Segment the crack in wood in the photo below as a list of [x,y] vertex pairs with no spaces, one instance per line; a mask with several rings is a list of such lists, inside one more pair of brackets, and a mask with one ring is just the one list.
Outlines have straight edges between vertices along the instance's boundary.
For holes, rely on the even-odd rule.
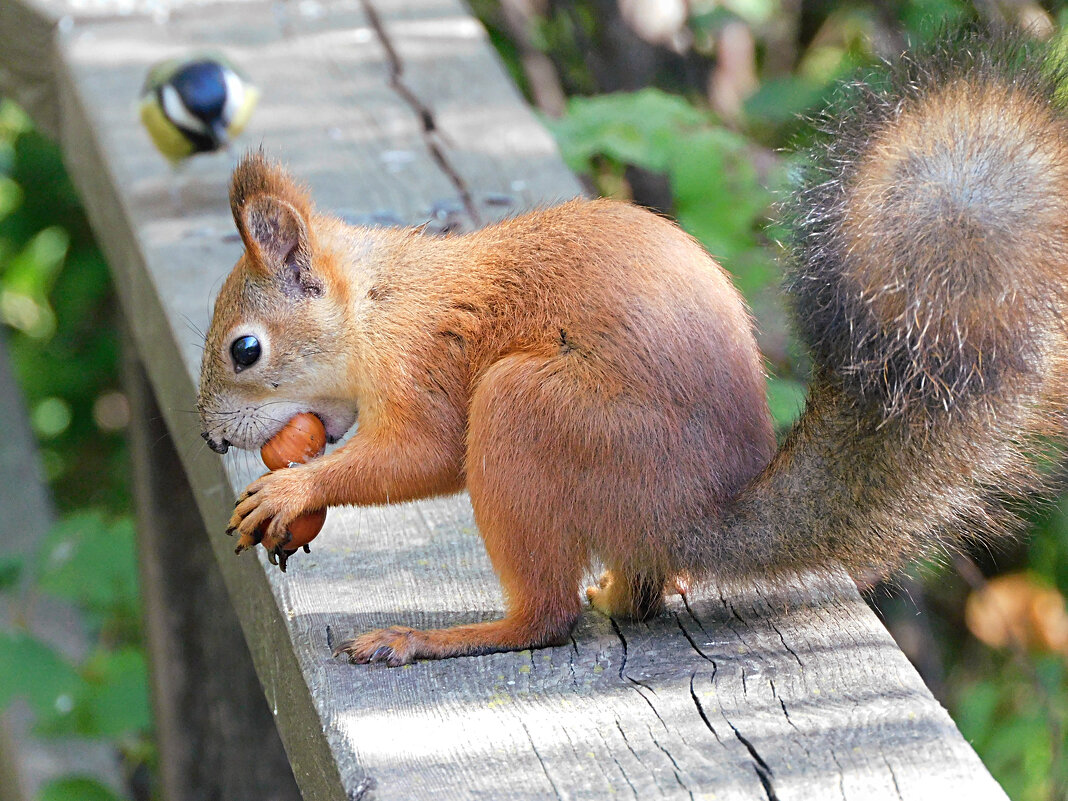
[[620,774],[631,790],[636,799],[640,797],[635,786],[630,780],[623,766],[614,753],[614,749],[609,744],[602,731],[598,730],[596,733],[604,747],[606,751],[616,766]]
[[643,700],[661,723],[665,730],[669,729],[668,725],[649,698],[639,688],[644,689],[656,696],[656,692],[652,687],[625,674],[628,655],[628,645],[625,637],[615,619],[610,617],[609,620],[613,629],[620,641],[622,648],[622,657],[619,672],[619,678],[623,681],[629,682],[632,687]]
[[772,784],[769,776],[765,774],[757,764],[753,765],[756,774],[769,801],[779,801]]
[[[769,678],[769,683],[772,694],[778,701],[788,724],[799,734],[803,734],[791,717],[784,700],[778,693],[773,680]],[[809,755],[809,751],[802,738],[801,745],[806,754]]]
[[[560,728],[567,741],[576,764],[581,764],[584,760],[584,754],[576,744],[568,728],[565,726]],[[603,760],[594,756],[592,749],[588,754],[593,757],[590,761],[596,765],[607,786],[612,787],[612,780],[609,776],[603,764]]]
[[358,0],[380,43],[385,51],[389,69],[389,82],[391,87],[413,111],[419,119],[422,137],[430,155],[452,184],[458,193],[465,211],[476,229],[482,224],[470,190],[464,179],[448,160],[441,141],[444,137],[438,128],[433,112],[403,81],[404,64],[371,0]]
[[635,787],[627,775],[625,770],[618,760],[613,756],[613,761],[616,765],[620,773],[624,780],[630,788],[635,798],[638,799],[639,795]]
[[[766,619],[769,625],[775,632],[786,651],[793,657],[801,669],[804,674],[804,664],[797,654],[789,645],[786,641],[780,629],[775,623],[773,618],[769,616]],[[771,603],[761,590],[756,589],[756,593],[764,602],[767,606],[769,610],[773,609]]]
[[677,612],[674,616],[679,629],[685,638],[696,653],[704,659],[714,665],[715,663],[713,659],[703,652],[703,651],[696,643],[685,628],[681,622],[681,618]]
[[536,757],[549,784],[553,791],[555,798],[562,800],[563,798],[560,793],[548,770],[544,760],[537,748],[530,732],[523,720],[520,717],[518,720],[519,724],[524,731],[530,744],[532,750]]
[[620,641],[622,649],[621,663],[619,668],[618,675],[621,680],[628,680],[625,674],[625,670],[628,657],[628,644],[618,624],[615,619],[610,617],[609,621],[615,633]]
[[811,753],[805,742],[804,734],[794,722],[790,715],[784,700],[778,693],[773,680],[769,678],[769,683],[773,697],[779,701],[782,710],[788,724],[800,736],[798,741],[807,758],[811,759]]
[[[689,687],[691,698],[695,705],[701,719],[718,742],[723,746],[723,741],[709,719],[700,700],[695,691],[694,684],[696,671],[691,675]],[[713,679],[715,675],[715,668],[714,666]]]
[[[619,718],[615,718],[616,726],[627,748],[634,757],[638,763],[646,769],[654,779],[658,791],[661,796],[665,795],[663,789],[655,781],[656,773],[653,769],[649,768],[641,757],[631,744],[623,728]],[[630,783],[628,778],[628,784]]]
[[731,729],[738,740],[747,750],[753,762],[753,766],[768,801],[779,801],[774,789],[773,778],[773,771],[770,766],[761,756],[754,746],[728,718],[720,702],[720,711],[725,721]]
[[576,672],[575,669],[575,659],[578,655],[578,646],[574,636],[571,636],[572,649],[569,650],[568,661],[568,667],[572,681],[573,686],[577,689],[578,685]]
[[838,781],[840,795],[844,801],[848,801],[844,785],[845,772],[833,750],[830,750],[829,754],[838,771],[839,783]]
[[698,627],[706,637],[710,636],[708,631],[704,627],[702,623],[690,605],[686,594],[679,593],[685,608],[690,616]]
[[903,801],[904,801],[904,797],[902,793],[892,766],[885,755],[883,753],[882,758],[890,774],[897,797]]
[[617,717],[615,720],[616,726],[621,735],[625,745],[639,763],[640,764],[644,764],[641,759],[641,758],[630,743],[629,739],[626,734],[621,724],[622,723]]
[[737,620],[745,628],[750,628],[748,624],[738,613],[732,604],[729,603],[721,590],[718,595],[725,610],[729,610],[732,615],[724,621],[726,625],[730,630],[746,648],[752,650],[750,645],[742,634],[732,621],[731,617]]
[[760,755],[751,742],[728,720],[728,724],[732,729],[736,737],[748,751],[753,761],[755,771],[769,801],[778,801],[772,781],[773,771],[764,759]]
[[682,779],[678,763],[668,750],[659,742],[653,734],[651,729],[649,729],[649,734],[652,741],[660,751],[664,753],[665,755],[673,765],[674,773],[677,782],[682,789],[688,793],[690,799],[694,799],[693,793]]

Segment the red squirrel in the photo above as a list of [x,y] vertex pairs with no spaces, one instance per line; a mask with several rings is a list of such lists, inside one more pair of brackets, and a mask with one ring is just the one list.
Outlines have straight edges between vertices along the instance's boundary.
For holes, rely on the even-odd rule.
[[608,568],[587,598],[606,615],[647,618],[660,610],[666,588],[678,577],[736,582],[840,565],[856,574],[886,573],[910,557],[1013,529],[1018,502],[1043,489],[1042,457],[1064,433],[1066,397],[1065,265],[1068,261],[1068,116],[1049,57],[1015,42],[968,34],[919,60],[904,56],[884,82],[851,84],[831,116],[794,205],[788,293],[815,365],[806,411],[777,454],[765,397],[762,364],[745,305],[721,267],[674,223],[624,202],[575,200],[462,235],[434,238],[409,230],[358,228],[314,211],[306,191],[260,154],[248,155],[233,174],[230,205],[246,250],[220,291],[204,355],[198,407],[211,448],[258,448],[297,411],[314,411],[335,441],[360,418],[353,438],[325,456],[253,481],[239,499],[228,531],[248,537],[268,518],[264,547],[283,547],[288,523],[305,511],[346,504],[379,504],[468,490],[481,536],[505,592],[504,619],[425,632],[401,626],[365,633],[337,648],[354,662],[401,663],[565,643],[581,609],[579,584],[594,558]]

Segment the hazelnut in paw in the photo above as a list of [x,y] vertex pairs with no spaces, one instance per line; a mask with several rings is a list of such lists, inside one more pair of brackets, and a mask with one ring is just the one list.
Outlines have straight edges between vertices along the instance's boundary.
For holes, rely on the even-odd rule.
[[325,521],[326,510],[310,503],[311,489],[307,475],[299,475],[289,469],[321,455],[325,451],[326,433],[322,421],[312,413],[299,413],[261,448],[261,458],[272,472],[251,483],[238,501],[227,533],[241,533],[234,553],[239,553],[260,543],[269,553],[269,560],[285,571],[287,558],[301,548],[308,551],[308,543],[317,536]]

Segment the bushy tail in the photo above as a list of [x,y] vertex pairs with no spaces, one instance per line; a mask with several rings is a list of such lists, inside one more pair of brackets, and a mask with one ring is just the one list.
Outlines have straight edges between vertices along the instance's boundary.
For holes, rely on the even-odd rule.
[[1068,115],[1064,59],[1014,38],[965,33],[925,56],[904,58],[884,74],[849,86],[827,117],[808,180],[796,201],[793,263],[787,285],[797,324],[813,356],[813,379],[806,411],[771,465],[732,503],[712,539],[693,537],[693,564],[713,564],[726,575],[765,574],[841,563],[854,574],[881,573],[936,547],[957,547],[968,538],[988,538],[1013,530],[1020,505],[1046,489],[1049,462],[1065,430],[1068,388]]

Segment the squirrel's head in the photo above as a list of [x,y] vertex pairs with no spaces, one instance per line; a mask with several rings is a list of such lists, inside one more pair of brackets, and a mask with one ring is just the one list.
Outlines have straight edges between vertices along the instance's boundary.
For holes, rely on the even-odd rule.
[[202,419],[203,436],[213,450],[224,453],[231,444],[244,449],[258,449],[297,412],[311,411],[323,418],[329,439],[334,442],[355,422],[356,411],[343,386],[349,361],[347,289],[340,283],[330,243],[317,241],[309,195],[280,168],[269,163],[260,152],[246,156],[233,174],[230,190],[231,207],[245,250],[219,292],[204,350],[197,407]]

